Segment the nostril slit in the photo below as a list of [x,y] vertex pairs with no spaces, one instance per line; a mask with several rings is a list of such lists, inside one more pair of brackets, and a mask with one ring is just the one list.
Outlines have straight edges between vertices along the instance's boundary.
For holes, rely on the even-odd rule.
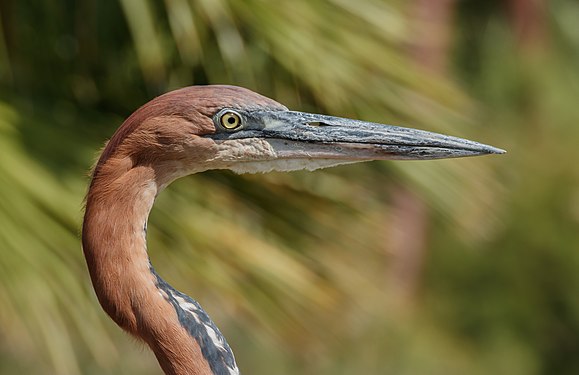
[[323,122],[317,121],[310,121],[312,122],[308,122],[305,124],[312,126],[320,127],[325,126],[330,126],[332,125]]

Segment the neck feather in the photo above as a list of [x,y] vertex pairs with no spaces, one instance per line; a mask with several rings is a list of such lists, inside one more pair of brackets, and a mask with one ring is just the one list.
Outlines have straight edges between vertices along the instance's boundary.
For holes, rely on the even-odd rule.
[[141,166],[134,168],[129,160],[115,160],[102,166],[93,180],[87,196],[82,236],[83,248],[93,285],[100,303],[109,316],[123,329],[146,342],[152,349],[166,374],[222,375],[234,375],[239,373],[230,349],[217,328],[197,302],[174,289],[156,274],[150,264],[146,248],[146,222],[158,191],[154,168]]

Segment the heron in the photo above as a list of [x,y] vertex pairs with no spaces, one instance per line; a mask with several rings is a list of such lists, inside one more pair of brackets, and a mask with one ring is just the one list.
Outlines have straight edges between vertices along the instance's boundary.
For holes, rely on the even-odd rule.
[[215,324],[197,301],[172,287],[157,274],[149,259],[146,242],[147,220],[157,195],[174,180],[184,176],[210,170],[227,169],[237,173],[257,173],[275,171],[311,170],[356,162],[392,159],[434,159],[504,153],[501,149],[468,140],[426,131],[311,113],[292,111],[280,103],[245,88],[223,85],[187,87],[166,93],[145,104],[127,118],[106,144],[94,167],[85,202],[85,211],[82,229],[82,246],[93,287],[103,309],[118,326],[150,347],[165,375],[237,375],[239,371],[232,350]]

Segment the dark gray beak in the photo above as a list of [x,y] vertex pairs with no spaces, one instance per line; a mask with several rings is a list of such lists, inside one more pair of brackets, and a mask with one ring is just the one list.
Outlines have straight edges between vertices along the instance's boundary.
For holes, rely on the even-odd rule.
[[340,145],[345,150],[358,151],[361,155],[370,153],[383,159],[427,159],[450,158],[491,154],[502,154],[506,151],[491,146],[459,138],[421,130],[367,122],[330,116],[289,111],[263,113],[258,115],[263,122],[264,127],[262,133],[264,137],[282,139],[294,141],[330,145]]

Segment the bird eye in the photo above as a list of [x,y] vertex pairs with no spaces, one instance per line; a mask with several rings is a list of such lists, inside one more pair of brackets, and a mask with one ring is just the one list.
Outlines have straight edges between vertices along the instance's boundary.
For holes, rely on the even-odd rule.
[[228,130],[232,130],[236,129],[241,126],[241,119],[240,115],[232,111],[227,111],[222,114],[220,118],[220,123],[224,128]]

